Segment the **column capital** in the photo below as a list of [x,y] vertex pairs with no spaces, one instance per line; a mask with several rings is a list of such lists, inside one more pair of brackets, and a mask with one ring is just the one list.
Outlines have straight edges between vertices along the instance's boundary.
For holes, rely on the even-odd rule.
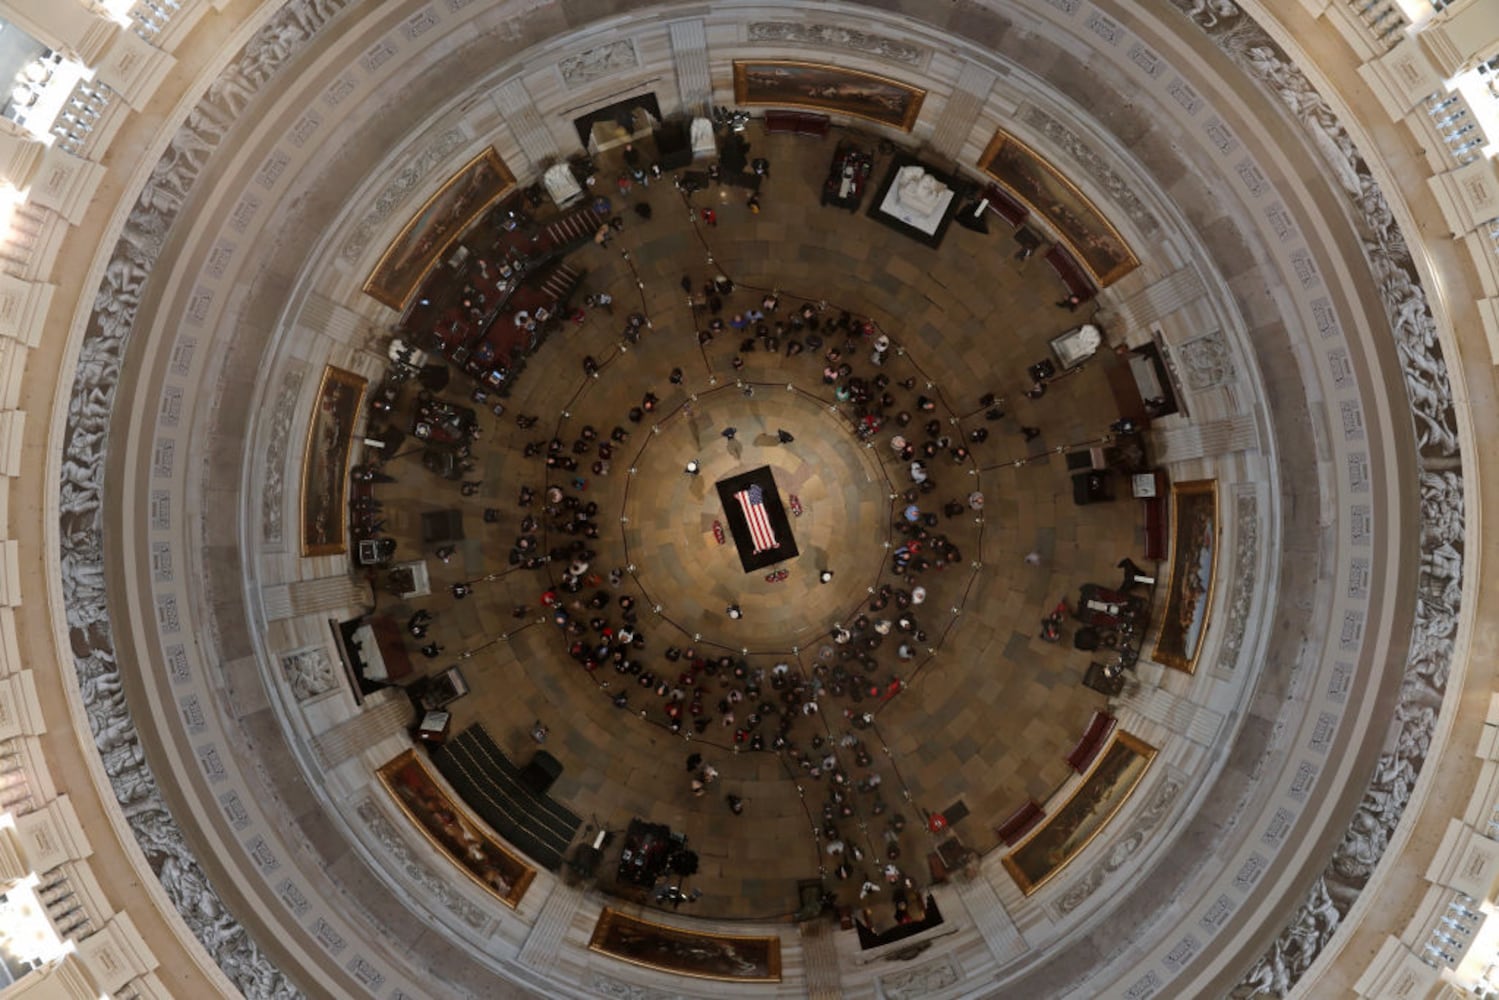
[[1479,60],[1493,54],[1494,39],[1499,38],[1499,6],[1484,0],[1459,0],[1423,26],[1416,37],[1442,76],[1450,78],[1469,68]]
[[18,849],[28,869],[34,872],[47,872],[69,861],[80,861],[94,853],[80,821],[67,795],[60,795],[39,809],[15,818]]
[[1462,236],[1499,215],[1499,160],[1481,158],[1468,164],[1429,178],[1428,184],[1439,205],[1451,236]]
[[1425,48],[1412,37],[1406,36],[1387,52],[1368,61],[1358,68],[1358,73],[1374,94],[1391,120],[1400,120],[1427,97],[1443,89],[1444,77]]

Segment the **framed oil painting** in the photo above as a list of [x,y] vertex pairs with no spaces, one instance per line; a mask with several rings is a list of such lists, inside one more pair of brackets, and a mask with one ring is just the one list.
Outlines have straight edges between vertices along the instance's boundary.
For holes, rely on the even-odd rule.
[[1023,142],[1001,129],[997,131],[983,154],[979,166],[983,171],[1050,224],[1101,287],[1107,287],[1137,267],[1138,261],[1122,237],[1090,200],[1054,167]]
[[1143,777],[1157,750],[1128,732],[1117,730],[1082,782],[1068,800],[1002,859],[1005,868],[1025,895],[1029,896],[1054,876],[1085,848],[1125,802]]
[[466,229],[492,204],[515,188],[515,178],[493,148],[487,148],[471,160],[445,182],[414,215],[382,255],[363,286],[365,293],[393,309],[403,310],[432,268]]
[[779,982],[781,977],[780,940],[774,936],[745,936],[692,931],[630,916],[606,907],[602,912],[589,943],[590,949],[641,966],[674,974],[706,979],[741,982]]
[[1216,480],[1198,480],[1173,484],[1171,495],[1171,548],[1170,571],[1166,602],[1153,656],[1158,663],[1191,673],[1194,669],[1208,622],[1219,543],[1219,527]]
[[734,64],[735,102],[742,106],[764,106],[787,107],[858,117],[904,131],[911,131],[927,92],[886,77],[826,64],[779,60],[736,60]]
[[437,782],[414,750],[407,750],[377,770],[377,776],[405,813],[421,830],[426,838],[472,879],[511,908],[516,908],[537,872],[521,860],[477,822]]
[[347,463],[353,430],[367,381],[356,374],[327,365],[319,387],[304,453],[301,495],[302,554],[311,556],[343,553],[346,549],[345,515],[346,511]]

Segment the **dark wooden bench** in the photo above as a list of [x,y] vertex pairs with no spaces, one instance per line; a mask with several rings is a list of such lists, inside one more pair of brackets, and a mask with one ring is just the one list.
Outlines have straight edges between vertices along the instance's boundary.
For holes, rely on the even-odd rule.
[[1103,711],[1095,711],[1085,732],[1065,758],[1069,766],[1077,773],[1084,772],[1102,749],[1116,722],[1113,716]]
[[1159,562],[1166,558],[1169,529],[1167,523],[1167,500],[1162,496],[1141,499],[1144,517],[1144,549],[1147,559]]
[[1046,814],[1041,806],[1032,800],[1028,801],[1007,818],[996,830],[997,836],[1008,846],[1014,846],[1039,824]]
[[795,134],[826,137],[830,126],[830,120],[827,115],[803,112],[777,110],[765,112],[764,126],[767,133]]
[[1085,272],[1068,251],[1059,246],[1053,245],[1044,255],[1046,260],[1052,267],[1062,281],[1069,294],[1077,296],[1080,302],[1089,300],[1096,296],[1097,290]]
[[1029,217],[1029,210],[1022,204],[997,185],[989,183],[984,192],[984,197],[989,203],[989,208],[998,214],[1014,227],[1020,226]]

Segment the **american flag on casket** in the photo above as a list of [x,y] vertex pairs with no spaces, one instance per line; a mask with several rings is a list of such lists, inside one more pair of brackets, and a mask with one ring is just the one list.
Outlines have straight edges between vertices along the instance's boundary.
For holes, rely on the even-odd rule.
[[764,505],[764,495],[762,487],[758,485],[751,486],[734,494],[740,506],[750,530],[755,553],[759,553],[778,547],[779,543],[771,524],[768,513]]

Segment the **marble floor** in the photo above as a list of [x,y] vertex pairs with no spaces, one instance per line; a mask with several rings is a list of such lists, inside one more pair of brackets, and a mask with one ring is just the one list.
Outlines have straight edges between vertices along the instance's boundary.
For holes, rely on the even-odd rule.
[[[774,917],[797,909],[797,881],[826,875],[841,901],[855,905],[863,875],[882,882],[892,816],[905,818],[894,863],[920,886],[929,881],[927,815],[962,802],[969,812],[950,831],[980,853],[999,845],[993,828],[1028,797],[1043,801],[1069,774],[1063,757],[1104,698],[1080,684],[1091,654],[1038,639],[1040,617],[1086,582],[1117,583],[1121,556],[1141,557],[1141,512],[1132,500],[1076,507],[1062,451],[1099,438],[1118,413],[1102,356],[1028,401],[1026,366],[1049,355],[1047,340],[1087,317],[1054,307],[1063,287],[1039,256],[1017,262],[1009,228],[994,216],[986,235],[952,225],[935,251],[866,217],[817,203],[835,140],[761,135],[751,129],[752,154],[771,161],[755,215],[738,188],[716,187],[686,198],[667,181],[617,196],[617,166],[602,158],[599,190],[609,190],[626,225],[607,248],[591,244],[571,258],[587,270],[582,291],[612,294],[612,313],[597,309],[548,339],[526,365],[501,416],[484,414],[474,497],[401,457],[387,469],[399,481],[378,487],[401,558],[416,558],[422,512],[461,509],[466,537],[446,564],[426,546],[435,594],[411,603],[432,610],[441,657],[415,661],[436,670],[459,661],[473,692],[453,704],[455,730],[479,721],[521,762],[535,749],[528,734],[537,719],[551,728],[546,746],[566,767],[553,793],[593,827],[622,831],[633,816],[671,825],[699,854],[701,870],[686,883],[703,894],[681,911],[722,918]],[[960,557],[902,582],[891,567],[911,474],[890,446],[890,424],[866,441],[854,434],[853,408],[824,383],[822,351],[740,353],[742,335],[728,331],[700,345],[707,310],[691,308],[680,282],[686,274],[696,289],[718,272],[736,282],[723,317],[754,307],[774,288],[782,320],[806,302],[828,304],[819,315],[828,345],[844,340],[826,329],[842,310],[872,319],[895,346],[879,368],[863,336],[845,358],[859,377],[888,376],[895,407],[916,414],[905,435],[920,443],[928,419],[957,442],[979,427],[989,432],[961,462],[943,451],[929,462],[933,488],[916,499]],[[644,647],[630,654],[671,685],[684,667],[663,657],[669,646],[742,660],[747,669],[693,677],[710,720],[703,732],[668,730],[663,698],[607,665],[591,673],[567,654],[570,638],[553,624],[539,600],[564,567],[513,570],[506,559],[519,531],[518,490],[556,484],[599,507],[592,569],[611,596],[634,595]],[[756,467],[770,466],[783,502],[795,494],[802,513],[789,519],[801,554],[780,566],[786,579],[743,570],[732,543],[715,541],[714,522],[728,523],[713,483]],[[782,754],[734,743],[755,696],[737,705],[738,722],[726,727],[716,703],[782,662],[819,710],[811,716],[782,702],[757,730],[769,741],[784,714],[790,741],[814,763],[833,753],[852,815],[833,815],[852,877],[838,881],[823,825],[835,780]],[[923,638],[893,631],[871,655],[876,669],[834,685],[834,624],[899,615],[899,610],[866,611],[872,589],[926,587],[927,601],[908,609]],[[590,451],[576,473],[552,473],[523,446],[557,436],[570,445],[584,425],[630,432],[597,476]],[[684,758],[697,752],[721,777],[695,798]],[[983,509],[943,517],[942,505],[981,490]],[[988,421],[978,399],[990,391],[1003,397],[1004,418]],[[620,335],[632,311],[650,322],[637,344]],[[637,425],[626,417],[648,391],[660,401]],[[469,599],[456,601],[446,591],[455,580],[478,581]],[[871,763],[838,741],[853,732]],[[611,891],[612,853],[606,854],[600,886]],[[461,401],[468,387],[457,377],[445,394]],[[533,430],[516,427],[521,414],[540,418]],[[596,378],[583,372],[585,355],[599,362]],[[730,793],[744,800],[738,816],[725,803]],[[909,661],[895,654],[902,639],[914,648]],[[649,220],[628,206],[649,204]]]

